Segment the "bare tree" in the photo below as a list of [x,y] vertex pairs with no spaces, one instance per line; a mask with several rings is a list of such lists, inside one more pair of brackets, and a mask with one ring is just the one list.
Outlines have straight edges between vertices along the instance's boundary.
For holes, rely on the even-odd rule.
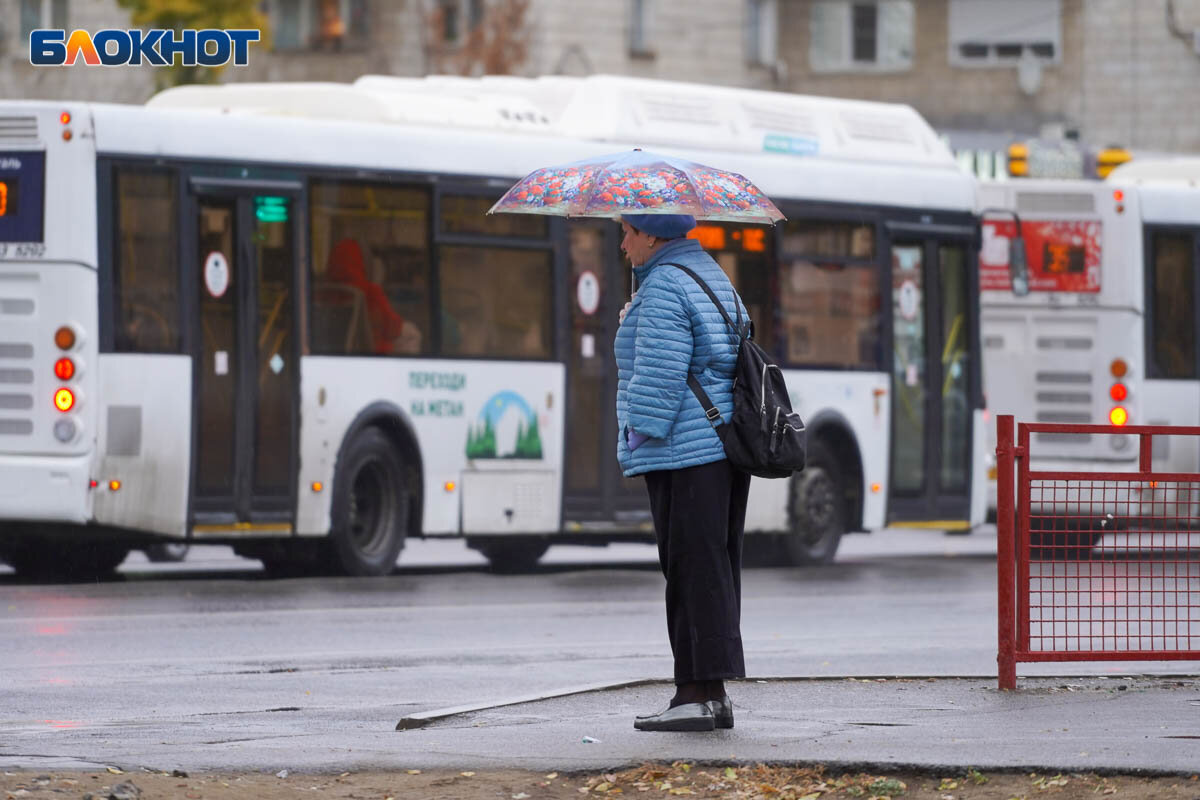
[[496,74],[515,74],[528,58],[529,33],[527,17],[531,0],[495,0],[487,4],[479,20],[467,20],[469,30],[461,31],[460,6],[457,0],[440,0],[427,15],[427,64],[429,71],[465,75]]

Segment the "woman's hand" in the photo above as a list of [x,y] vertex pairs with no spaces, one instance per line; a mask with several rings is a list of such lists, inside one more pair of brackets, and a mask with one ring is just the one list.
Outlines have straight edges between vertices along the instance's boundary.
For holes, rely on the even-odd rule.
[[625,304],[623,308],[619,312],[619,323],[623,323],[624,320],[630,309],[632,304],[633,298],[636,298],[637,292],[635,291],[632,295],[630,301]]

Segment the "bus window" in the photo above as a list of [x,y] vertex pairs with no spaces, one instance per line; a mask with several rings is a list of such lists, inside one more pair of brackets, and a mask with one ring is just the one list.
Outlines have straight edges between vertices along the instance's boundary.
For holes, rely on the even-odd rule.
[[1193,238],[1190,234],[1168,233],[1157,233],[1153,235],[1152,254],[1152,284],[1153,300],[1152,339],[1149,345],[1151,362],[1155,368],[1155,377],[1168,378],[1196,378],[1196,333],[1194,315],[1195,294],[1193,254]]
[[771,324],[774,313],[771,264],[773,263],[774,237],[771,229],[760,225],[737,225],[729,223],[713,223],[701,222],[688,234],[689,238],[696,239],[721,267],[741,297],[755,327],[755,341],[768,352],[773,352],[775,326]]
[[116,260],[114,272],[115,316],[114,347],[117,352],[178,353],[181,347],[179,316],[179,272],[177,268],[177,180],[173,171],[122,166],[115,170],[116,206]]
[[548,218],[543,216],[507,213],[488,215],[487,212],[497,199],[493,196],[444,194],[439,201],[440,231],[446,234],[466,234],[507,238],[511,237],[545,239],[548,235]]
[[420,354],[429,350],[430,311],[429,296],[431,265],[429,237],[430,196],[428,190],[348,181],[314,180],[311,193],[311,234],[313,261],[311,348],[315,354]]
[[442,354],[450,356],[488,356],[535,359],[549,359],[552,353],[552,283],[551,250],[541,250],[470,246],[441,246],[439,250],[439,274],[443,323]]
[[779,349],[785,362],[795,365],[831,365],[873,369],[881,368],[881,325],[882,319],[874,225],[835,221],[795,220],[785,223],[781,247],[779,289],[782,343]]

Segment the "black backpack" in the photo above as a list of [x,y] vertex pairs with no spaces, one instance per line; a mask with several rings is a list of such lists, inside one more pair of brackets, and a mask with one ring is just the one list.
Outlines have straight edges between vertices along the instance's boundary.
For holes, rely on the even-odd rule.
[[733,411],[730,421],[726,422],[712,403],[694,375],[689,374],[687,381],[721,440],[727,457],[733,466],[754,476],[766,478],[785,478],[804,468],[806,459],[806,429],[798,414],[793,412],[782,371],[753,340],[753,328],[748,320],[743,324],[740,305],[735,299],[737,319],[736,325],[708,285],[693,271],[679,264],[668,264],[682,270],[700,285],[739,339],[733,386]]

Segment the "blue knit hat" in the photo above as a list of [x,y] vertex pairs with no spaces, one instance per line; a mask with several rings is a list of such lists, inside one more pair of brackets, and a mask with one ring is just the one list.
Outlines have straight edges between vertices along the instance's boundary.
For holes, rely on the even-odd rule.
[[624,214],[621,219],[637,230],[661,239],[673,239],[683,237],[696,226],[696,219],[690,215],[668,214]]

